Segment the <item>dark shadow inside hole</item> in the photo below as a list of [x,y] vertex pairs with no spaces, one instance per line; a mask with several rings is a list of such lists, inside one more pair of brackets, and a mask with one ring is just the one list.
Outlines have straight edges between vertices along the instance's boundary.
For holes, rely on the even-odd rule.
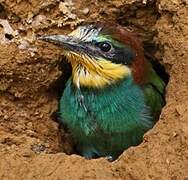
[[144,53],[147,60],[151,62],[152,66],[156,72],[165,83],[167,86],[167,84],[169,80],[169,76],[166,71],[164,66],[159,63],[159,62],[154,55],[158,50],[158,49],[154,43],[145,42],[143,48],[144,46]]
[[[60,112],[59,103],[58,104],[58,108],[51,116],[52,120],[58,123],[59,135],[59,142],[61,151],[69,155],[72,154],[77,154],[75,151],[75,147],[71,136],[69,131],[67,125],[63,123],[63,121],[60,116]],[[64,90],[66,86],[66,83],[70,77],[72,72],[72,70],[71,66],[64,57],[63,57],[59,65],[59,70],[62,71],[62,75],[52,84],[51,85],[50,90],[51,88],[56,95],[57,99],[58,103],[59,102],[62,96]]]
[[59,70],[63,72],[62,73],[61,77],[59,77],[59,79],[53,84],[52,85],[54,89],[54,90],[57,94],[58,98],[58,100],[61,98],[63,91],[66,86],[66,83],[69,78],[70,78],[72,71],[72,69],[70,63],[68,63],[66,59],[63,56],[63,58],[58,66],[59,66]]
[[[63,56],[63,58],[58,66],[59,66],[59,70],[62,71],[62,75],[52,84],[51,85],[50,89],[53,89],[53,93],[55,93],[57,97],[58,102],[60,101],[61,97],[66,86],[66,82],[67,82],[71,75],[72,70],[71,65],[67,62],[65,58]],[[57,122],[60,123],[61,123],[59,112],[59,108],[58,106],[58,110],[52,114],[52,119]]]

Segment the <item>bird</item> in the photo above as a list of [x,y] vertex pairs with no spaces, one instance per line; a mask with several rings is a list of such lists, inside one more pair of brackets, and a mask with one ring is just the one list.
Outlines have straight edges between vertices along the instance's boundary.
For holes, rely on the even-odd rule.
[[76,152],[87,159],[91,159],[101,157],[105,157],[110,161],[117,159],[124,151],[130,147],[138,145],[143,141],[143,137],[146,132],[153,127],[156,122],[165,103],[164,97],[165,85],[164,81],[157,73],[150,62],[145,57],[142,45],[136,34],[127,28],[115,23],[109,22],[98,22],[78,26],[77,28],[67,35],[44,35],[39,37],[40,40],[52,43],[62,48],[63,54],[72,67],[72,74],[67,83],[59,102],[60,120],[67,126],[76,146]]

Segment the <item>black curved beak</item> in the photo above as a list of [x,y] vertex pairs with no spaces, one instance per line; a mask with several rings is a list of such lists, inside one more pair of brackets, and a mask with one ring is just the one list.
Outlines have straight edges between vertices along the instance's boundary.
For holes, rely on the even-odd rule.
[[60,46],[64,49],[70,51],[77,52],[81,49],[80,40],[79,40],[72,36],[62,35],[47,35],[39,37],[36,39],[41,40],[52,43],[56,45]]

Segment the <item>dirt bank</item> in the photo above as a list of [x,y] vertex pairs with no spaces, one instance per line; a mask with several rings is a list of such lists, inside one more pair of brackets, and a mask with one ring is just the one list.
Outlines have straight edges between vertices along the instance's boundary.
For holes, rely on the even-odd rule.
[[[61,179],[65,180],[78,179],[172,179],[188,179],[188,2],[184,0],[175,0],[171,1],[165,0],[116,0],[112,1],[78,0],[68,0],[60,2],[56,0],[19,0],[15,1],[3,0],[0,4],[0,18],[8,21],[0,21],[0,143],[0,179]],[[112,163],[108,163],[105,159],[87,160],[77,155],[68,155],[62,152],[70,154],[73,152],[67,135],[54,119],[54,114],[58,106],[58,99],[67,76],[67,72],[62,63],[61,50],[52,45],[36,41],[36,35],[60,33],[64,34],[83,22],[101,20],[112,20],[130,28],[138,34],[144,45],[146,54],[163,64],[170,77],[166,92],[166,105],[163,109],[159,121],[154,128],[147,133],[142,144],[124,152],[119,159]]]

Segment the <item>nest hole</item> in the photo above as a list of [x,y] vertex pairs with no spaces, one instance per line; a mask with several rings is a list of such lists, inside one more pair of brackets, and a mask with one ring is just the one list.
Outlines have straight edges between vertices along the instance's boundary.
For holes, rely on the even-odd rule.
[[[165,82],[166,86],[169,80],[169,76],[166,71],[164,66],[160,63],[160,58],[156,57],[157,52],[162,56],[162,52],[160,52],[160,48],[155,44],[154,40],[153,40],[156,35],[156,32],[152,30],[155,23],[160,16],[155,6],[155,2],[153,1],[146,5],[140,4],[133,4],[132,6],[128,7],[121,7],[116,20],[119,24],[135,31],[143,43],[144,53],[147,60],[150,61],[153,67],[156,72],[161,78],[164,82]],[[52,116],[55,121],[59,124],[59,128],[60,136],[59,141],[62,151],[69,155],[72,154],[79,154],[76,150],[76,149],[68,129],[65,124],[64,125],[60,119],[59,113],[58,109]],[[66,82],[71,75],[71,66],[66,61],[62,61],[60,65],[62,71],[64,72],[62,77],[61,77],[54,83],[54,87],[58,97],[58,101],[59,101],[62,95]],[[147,26],[142,26],[139,22],[145,22]],[[148,21],[148,16],[150,19],[149,23]]]
[[[74,154],[79,154],[76,149],[75,147],[76,147],[73,141],[68,128],[62,121],[60,117],[59,108],[57,111],[52,114],[52,119],[58,123],[59,129],[59,143],[60,151],[65,153],[69,155]],[[154,54],[158,51],[158,47],[154,44],[152,43],[147,42],[149,43],[145,43],[143,47],[144,47],[145,57],[151,62],[153,67],[156,72],[161,78],[165,83],[167,85],[169,78],[169,76],[165,70],[165,67],[161,64],[159,62],[155,57]],[[70,78],[72,69],[70,64],[67,61],[63,60],[62,60],[59,66],[61,71],[63,71],[63,74],[52,86],[53,91],[57,94],[57,99],[59,102],[63,92],[63,91],[66,86],[66,83],[69,78]]]

